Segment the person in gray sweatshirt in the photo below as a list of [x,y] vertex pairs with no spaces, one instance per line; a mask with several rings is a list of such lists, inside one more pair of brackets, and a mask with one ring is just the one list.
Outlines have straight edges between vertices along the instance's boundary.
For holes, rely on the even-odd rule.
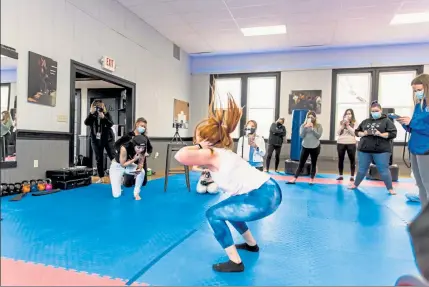
[[300,130],[300,137],[303,138],[302,144],[302,148],[300,158],[299,165],[295,173],[294,179],[286,183],[289,184],[295,184],[295,183],[302,171],[309,156],[310,156],[311,160],[311,177],[310,184],[313,184],[316,173],[317,160],[321,150],[320,141],[323,131],[322,126],[317,122],[316,113],[313,111],[309,111],[306,117],[306,121],[301,125]]

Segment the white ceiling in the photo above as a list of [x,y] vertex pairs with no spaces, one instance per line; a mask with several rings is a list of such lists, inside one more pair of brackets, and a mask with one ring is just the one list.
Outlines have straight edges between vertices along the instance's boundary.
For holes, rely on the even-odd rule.
[[[388,25],[395,14],[404,13],[429,12],[429,0],[117,0],[123,5],[183,49],[189,53],[214,52],[244,52],[266,50],[279,50],[302,46],[322,45],[327,46],[348,46],[376,44],[420,42],[429,42],[429,23],[392,26]],[[240,28],[244,28],[283,24],[287,26],[287,34],[266,36],[246,37],[241,33]]]

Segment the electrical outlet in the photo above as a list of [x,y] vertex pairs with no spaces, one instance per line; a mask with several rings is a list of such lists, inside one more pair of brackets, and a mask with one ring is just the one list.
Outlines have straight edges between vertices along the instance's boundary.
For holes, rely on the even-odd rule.
[[159,154],[157,151],[154,156],[154,159],[158,158]]
[[34,160],[34,168],[37,168],[38,166],[38,160]]

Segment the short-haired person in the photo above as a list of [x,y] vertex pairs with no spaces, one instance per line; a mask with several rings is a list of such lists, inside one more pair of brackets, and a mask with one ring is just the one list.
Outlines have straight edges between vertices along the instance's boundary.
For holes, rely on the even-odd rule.
[[301,125],[300,130],[300,137],[303,139],[301,153],[298,167],[292,180],[287,182],[287,184],[295,184],[302,171],[309,156],[310,156],[311,160],[311,165],[310,184],[313,185],[317,169],[317,162],[321,149],[320,139],[323,133],[323,129],[322,124],[318,123],[316,113],[313,111],[308,111],[305,122]]
[[393,188],[392,179],[389,167],[390,158],[392,153],[393,146],[392,141],[397,135],[397,130],[393,121],[384,114],[382,114],[382,106],[375,100],[371,105],[371,116],[360,123],[360,125],[356,128],[355,135],[361,138],[358,147],[358,162],[359,162],[357,175],[354,184],[349,185],[351,190],[357,188],[365,177],[370,167],[370,164],[374,161],[378,171],[390,194],[396,194]]
[[284,140],[286,136],[286,129],[284,125],[285,119],[280,117],[276,122],[272,123],[270,129],[270,134],[268,140],[268,148],[266,160],[266,171],[268,172],[270,168],[270,165],[273,152],[275,151],[275,172],[278,172],[278,169],[280,161],[280,156],[281,150]]
[[261,171],[263,171],[265,151],[265,142],[264,138],[260,136],[256,133],[257,129],[257,122],[253,120],[249,120],[246,124],[245,131],[246,135],[239,138],[237,149],[237,153],[244,159],[252,166]]
[[[413,79],[411,84],[415,97],[415,108],[412,118],[408,117],[402,117],[397,120],[403,125],[405,129],[411,133],[411,137],[408,144],[411,155],[411,168],[419,190],[419,199],[422,205],[422,209],[429,201],[429,107],[428,103],[429,91],[429,74],[422,74]],[[407,198],[411,198],[412,194],[407,194]]]
[[107,110],[102,100],[97,99],[92,102],[90,109],[90,112],[84,122],[84,124],[90,128],[90,135],[91,143],[96,159],[98,176],[100,178],[97,183],[102,183],[104,175],[105,175],[103,154],[105,149],[107,154],[111,161],[115,158],[114,141],[114,134],[112,128],[114,124],[111,116]]

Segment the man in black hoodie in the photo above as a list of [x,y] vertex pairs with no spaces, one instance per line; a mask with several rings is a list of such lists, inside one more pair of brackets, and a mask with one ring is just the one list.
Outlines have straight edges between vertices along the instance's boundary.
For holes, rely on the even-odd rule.
[[111,115],[108,113],[104,104],[102,101],[97,99],[93,101],[91,105],[90,112],[88,116],[84,121],[85,125],[90,128],[90,132],[91,144],[96,158],[98,175],[101,179],[96,183],[101,183],[104,176],[105,175],[104,170],[103,154],[105,149],[108,156],[112,161],[115,157],[115,153],[113,145],[114,143],[114,134],[112,129],[113,123]]
[[268,173],[270,166],[271,158],[274,151],[276,152],[275,159],[275,172],[278,172],[278,165],[279,167],[281,149],[284,141],[284,137],[286,136],[286,129],[284,125],[285,120],[283,119],[285,118],[279,118],[276,122],[272,123],[271,127],[270,128],[270,133],[268,141],[268,149],[266,161],[266,170]]
[[355,135],[361,138],[358,147],[358,156],[359,166],[357,175],[354,183],[349,187],[352,189],[357,188],[366,175],[372,161],[375,163],[380,175],[391,195],[396,194],[393,189],[391,174],[389,168],[390,157],[391,157],[393,146],[392,141],[397,135],[397,130],[394,124],[382,111],[381,105],[375,100],[371,105],[371,117],[363,121],[355,131]]

